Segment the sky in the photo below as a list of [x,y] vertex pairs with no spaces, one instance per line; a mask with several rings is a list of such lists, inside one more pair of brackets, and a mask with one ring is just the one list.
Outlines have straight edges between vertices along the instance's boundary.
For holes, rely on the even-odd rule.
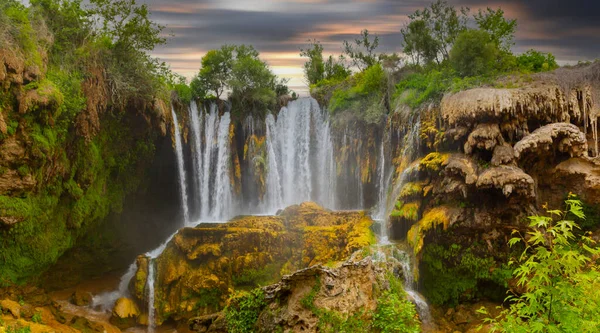
[[[291,89],[304,95],[307,89],[302,70],[304,59],[299,56],[299,49],[307,45],[308,39],[317,39],[324,45],[325,55],[340,54],[343,40],[353,40],[363,28],[380,37],[380,50],[384,52],[402,52],[401,28],[407,24],[409,14],[430,4],[433,0],[357,0],[353,1],[331,0],[138,0],[149,5],[153,20],[166,26],[165,33],[169,35],[167,44],[156,48],[152,54],[169,63],[174,71],[190,78],[199,71],[201,57],[209,50],[218,48],[224,44],[252,44],[261,54],[261,58],[266,61],[278,76],[290,79],[289,85]],[[468,6],[472,13],[484,7],[502,8],[507,18],[516,18],[518,22],[514,52],[521,53],[532,48],[545,52],[552,52],[561,64],[600,58],[600,0],[491,0],[448,0],[455,7]]]

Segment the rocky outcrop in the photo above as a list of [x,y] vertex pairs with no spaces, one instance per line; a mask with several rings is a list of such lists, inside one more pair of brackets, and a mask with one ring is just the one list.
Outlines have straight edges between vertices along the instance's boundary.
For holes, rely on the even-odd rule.
[[517,167],[511,166],[499,166],[490,168],[481,173],[476,184],[477,188],[483,189],[494,188],[502,191],[502,192],[506,197],[510,196],[513,192],[527,198],[535,198],[534,182],[531,176],[527,174]]
[[[233,290],[259,286],[274,282],[283,275],[310,266],[343,260],[355,251],[371,244],[375,240],[370,228],[372,221],[364,212],[330,212],[313,203],[304,203],[289,207],[276,216],[246,216],[238,217],[224,224],[203,223],[193,228],[183,228],[173,238],[159,257],[152,263],[156,266],[155,303],[158,324],[171,317],[179,320],[193,315],[214,313],[220,309]],[[145,287],[148,273],[148,259],[141,256],[138,260],[138,270],[132,282],[131,289],[136,298],[144,304],[146,295]]]
[[[245,317],[243,323],[250,324],[245,328],[260,332],[302,332],[343,331],[349,327],[356,328],[360,327],[366,331],[374,331],[385,323],[373,316],[379,307],[385,308],[390,291],[400,298],[389,311],[398,311],[392,320],[405,324],[407,329],[420,327],[415,313],[404,313],[396,307],[409,302],[407,296],[402,289],[397,289],[400,277],[403,272],[399,261],[393,257],[398,250],[393,246],[384,248],[371,249],[377,253],[378,260],[374,261],[375,255],[355,256],[331,269],[320,265],[300,270],[290,275],[283,276],[279,282],[232,299],[224,312],[192,318],[189,322],[191,329],[198,332],[226,333],[236,328],[239,323],[236,319],[241,315]],[[253,299],[258,304],[251,317],[245,314],[237,313],[238,302],[244,299]]]
[[534,131],[515,144],[514,149],[515,157],[522,162],[528,161],[527,157],[533,155],[541,155],[552,154],[556,152],[566,154],[570,157],[577,157],[586,156],[588,148],[585,134],[581,132],[577,126],[569,123],[553,123],[539,128]]

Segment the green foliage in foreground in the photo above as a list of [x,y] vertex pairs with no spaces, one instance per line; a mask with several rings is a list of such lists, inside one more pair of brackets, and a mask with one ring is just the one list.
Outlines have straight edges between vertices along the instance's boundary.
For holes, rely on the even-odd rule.
[[[388,278],[391,288],[380,292],[377,302],[377,307],[374,312],[362,311],[348,315],[317,307],[314,302],[322,286],[320,279],[316,276],[313,288],[300,301],[301,305],[316,315],[318,319],[317,327],[319,332],[330,333],[362,333],[366,332],[389,333],[403,332],[408,333],[420,332],[420,324],[416,311],[415,305],[408,300],[400,279],[390,274]],[[238,292],[229,299],[228,304],[224,310],[227,323],[228,331],[234,333],[248,333],[257,331],[256,325],[260,314],[267,306],[264,293],[259,287],[249,292]]]
[[585,220],[582,203],[573,196],[565,201],[567,211],[553,210],[547,211],[547,216],[530,216],[530,230],[526,235],[513,231],[518,236],[508,241],[511,246],[518,244],[524,245],[525,249],[515,262],[518,266],[513,273],[519,285],[527,290],[521,295],[510,295],[506,300],[510,306],[496,318],[488,318],[486,322],[493,325],[493,331],[522,333],[537,332],[600,332],[600,274],[598,270],[598,260],[600,256],[600,250],[589,236],[580,234],[578,225],[572,220],[567,219],[569,215]]
[[266,305],[264,293],[261,289],[257,288],[249,292],[241,292],[231,297],[227,306],[224,311],[227,323],[227,331],[233,333],[251,333],[256,331],[256,323],[260,313]]
[[417,315],[415,307],[411,302],[406,299],[406,294],[403,289],[401,280],[393,276],[389,276],[390,290],[385,290],[379,298],[377,308],[373,316],[373,326],[376,332],[385,333],[393,333],[398,332],[413,333],[420,332],[420,322],[416,319]]

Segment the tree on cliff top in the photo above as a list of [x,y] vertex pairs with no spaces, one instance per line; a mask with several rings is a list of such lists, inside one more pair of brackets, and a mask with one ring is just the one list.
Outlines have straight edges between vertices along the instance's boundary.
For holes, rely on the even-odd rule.
[[346,67],[344,56],[340,55],[338,59],[335,59],[331,54],[325,61],[323,55],[323,46],[318,40],[311,40],[307,48],[301,49],[300,56],[308,58],[304,65],[304,75],[309,85],[313,85],[323,80],[330,80],[341,81],[350,75],[351,71]]
[[246,45],[224,45],[220,49],[208,51],[201,61],[201,68],[190,84],[193,96],[200,99],[221,98],[224,92],[227,92],[236,112],[247,112],[258,111],[262,112],[274,105],[278,96],[288,94],[287,79],[278,79],[265,62],[260,59],[259,53],[254,47]]

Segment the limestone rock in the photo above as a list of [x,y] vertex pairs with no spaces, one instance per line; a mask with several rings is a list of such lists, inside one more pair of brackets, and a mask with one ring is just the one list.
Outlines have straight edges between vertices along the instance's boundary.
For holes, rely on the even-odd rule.
[[468,185],[472,185],[476,183],[478,178],[478,174],[477,173],[478,169],[477,165],[473,160],[466,156],[461,154],[452,154],[448,159],[447,164],[445,168],[445,173],[449,175],[454,175],[459,176],[464,179],[464,183]]
[[514,193],[516,195],[521,195],[528,198],[535,198],[534,182],[533,178],[518,167],[512,166],[500,166],[498,167],[491,167],[480,174],[476,186],[480,189],[484,189],[493,188],[501,190],[503,194],[507,197]]
[[558,85],[551,84],[549,85],[531,85],[523,88],[515,89],[477,88],[468,90],[445,96],[441,103],[442,116],[452,125],[459,124],[475,124],[483,121],[495,123],[501,123],[502,117],[507,116],[522,119],[526,119],[535,117],[544,119],[548,122],[569,121],[568,101]]
[[554,148],[561,153],[566,153],[573,157],[578,157],[587,155],[587,141],[585,135],[581,132],[577,126],[569,123],[554,123],[541,127],[515,144],[514,149],[516,159],[522,160],[527,154],[538,155],[542,155]]
[[136,318],[140,315],[140,311],[136,303],[131,299],[124,297],[122,297],[117,300],[113,309],[111,318],[110,319],[111,324],[115,325],[121,329],[125,329],[136,325]]
[[513,147],[507,144],[499,145],[494,148],[491,164],[492,166],[509,165],[513,164],[514,160],[514,152]]
[[[221,309],[232,290],[242,288],[250,288],[275,282],[282,276],[304,267],[343,260],[355,251],[371,244],[375,240],[370,227],[373,221],[362,211],[340,212],[327,211],[312,202],[288,207],[278,216],[239,216],[226,223],[204,223],[192,228],[183,228],[176,234],[160,256],[155,260],[156,274],[155,288],[157,324],[171,317],[178,320],[200,313],[214,313]],[[144,300],[143,288],[147,274],[147,260],[142,257],[138,259],[138,272],[134,280],[134,294],[138,300]]]
[[21,305],[18,303],[14,301],[7,299],[0,301],[0,308],[3,313],[9,313],[15,318],[20,318],[21,314]]
[[[380,260],[376,264],[370,256],[363,259],[357,257],[348,260],[336,268],[330,268],[319,265],[303,269],[282,277],[280,281],[274,284],[261,288],[264,294],[265,306],[260,312],[256,326],[258,332],[319,332],[319,318],[310,307],[342,316],[349,316],[360,312],[364,312],[363,320],[370,320],[370,313],[376,309],[381,290],[389,289],[389,282],[385,279],[395,272],[401,269],[397,260]],[[225,314],[221,312],[215,314],[196,317],[189,320],[190,329],[197,332],[227,333]],[[310,294],[310,305],[306,306],[307,298]],[[387,249],[379,249],[386,253]]]
[[552,172],[552,183],[562,185],[567,191],[571,191],[575,193],[579,193],[586,202],[586,203],[600,205],[600,160],[596,159],[578,158],[571,158],[557,165]]
[[476,149],[483,150],[492,151],[496,146],[504,143],[504,140],[500,131],[498,124],[492,123],[488,123],[484,124],[479,124],[469,135],[467,141],[464,146],[464,152],[469,155]]

